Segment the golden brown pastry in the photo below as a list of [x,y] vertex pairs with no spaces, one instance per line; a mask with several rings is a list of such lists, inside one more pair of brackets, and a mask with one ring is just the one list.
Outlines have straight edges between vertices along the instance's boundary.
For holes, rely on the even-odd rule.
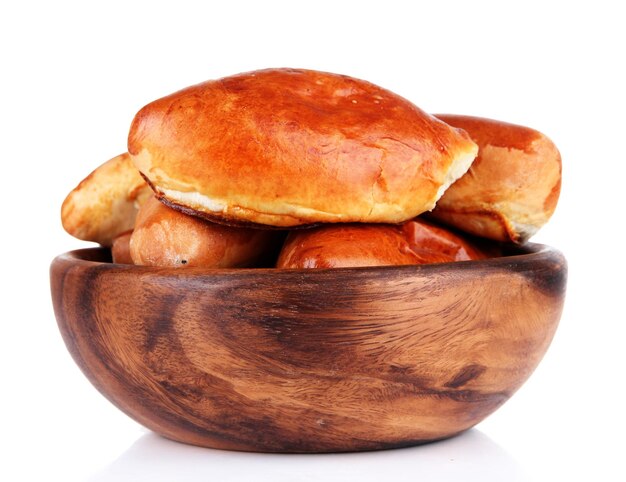
[[111,249],[112,259],[113,263],[124,264],[133,264],[132,258],[130,254],[130,239],[132,234],[132,230],[123,233],[119,235],[113,239]]
[[479,248],[455,233],[422,220],[416,219],[400,225],[376,224],[354,224],[325,226],[303,230],[292,231],[287,238],[277,262],[277,268],[328,268],[420,264],[436,263],[480,259],[486,257]]
[[130,253],[134,264],[147,266],[226,268],[251,266],[260,259],[272,248],[276,233],[272,231],[220,225],[171,209],[152,197],[140,208],[137,218],[135,228],[130,239]]
[[105,246],[111,246],[112,240],[120,234],[133,228],[138,205],[147,197],[151,195],[151,191],[131,161],[129,155],[126,153],[115,157],[98,167],[75,188],[66,198],[63,204],[61,213],[63,226],[68,233],[77,238],[88,241],[93,241]]
[[561,160],[559,152],[551,140],[538,131],[525,127],[494,120],[460,115],[436,115],[440,119],[453,126],[464,129],[479,146],[478,156],[468,172],[451,186],[438,202],[432,217],[469,233],[496,240],[523,243],[548,221],[555,209],[559,197],[561,182]]
[[448,186],[467,171],[477,152],[477,147],[463,131],[451,127],[427,114],[405,99],[370,83],[345,76],[308,70],[271,69],[247,73],[195,85],[153,102],[139,111],[130,128],[128,148],[135,164],[148,180],[162,201],[183,211],[224,223],[253,223],[275,226],[294,226],[315,223],[360,222],[402,222],[432,208]]

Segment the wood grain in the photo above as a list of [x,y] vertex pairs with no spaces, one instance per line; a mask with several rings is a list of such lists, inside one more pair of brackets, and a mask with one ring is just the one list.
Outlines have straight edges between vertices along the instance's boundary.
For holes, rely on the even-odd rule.
[[90,381],[112,402],[141,424],[171,439],[202,446],[239,450],[281,452],[322,452],[367,450],[406,446],[448,437],[470,428],[500,406],[521,386],[538,364],[553,337],[562,310],[567,266],[561,253],[541,245],[531,245],[515,255],[486,260],[415,266],[310,270],[241,269],[235,270],[171,269],[110,264],[107,249],[78,250],[58,256],[51,265],[51,288],[56,317],[69,351]]

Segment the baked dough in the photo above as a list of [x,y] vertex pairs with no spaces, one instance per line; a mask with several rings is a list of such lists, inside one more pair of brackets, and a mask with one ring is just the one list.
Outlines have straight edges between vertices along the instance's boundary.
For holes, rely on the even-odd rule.
[[272,69],[241,74],[192,86],[147,105],[137,113],[130,130],[128,148],[136,166],[147,179],[161,200],[174,208],[223,223],[249,223],[282,227],[321,223],[352,222],[403,222],[431,209],[449,185],[466,172],[476,155],[477,147],[463,131],[451,127],[427,114],[405,99],[373,84],[345,76],[308,70]]
[[468,172],[451,186],[439,201],[431,216],[440,221],[472,234],[500,241],[523,243],[538,231],[551,217],[556,207],[561,188],[561,158],[558,150],[552,141],[542,133],[530,128],[490,119],[457,115],[436,115],[440,119],[453,126],[464,129],[479,146],[478,156]]
[[451,231],[420,219],[416,219],[400,225],[376,224],[355,224],[322,226],[310,229],[292,231],[287,238],[277,262],[277,268],[329,268],[418,264],[424,264],[483,259],[487,255],[469,241]]
[[209,222],[194,216],[190,216],[172,209],[159,202],[155,197],[150,197],[141,208],[137,217],[135,228],[130,239],[130,254],[134,264],[152,266],[183,267],[227,268],[252,266],[271,250],[277,234],[275,231],[226,226]]
[[104,246],[111,246],[113,239],[120,234],[133,228],[138,207],[152,192],[131,161],[128,154],[124,153],[109,160],[97,168],[69,193],[62,206],[61,213],[63,227],[71,235],[79,239],[96,242]]

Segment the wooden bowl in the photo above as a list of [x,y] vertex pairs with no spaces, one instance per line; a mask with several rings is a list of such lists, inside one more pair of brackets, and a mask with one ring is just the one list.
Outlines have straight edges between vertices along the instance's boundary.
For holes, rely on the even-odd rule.
[[562,310],[566,279],[566,263],[559,251],[540,245],[529,245],[506,256],[486,260],[415,266],[305,270],[248,269],[216,270],[141,267],[111,263],[108,249],[83,249],[58,256],[51,265],[51,288],[56,318],[69,351],[90,381],[113,403],[138,422],[165,437],[190,444],[223,449],[276,452],[324,452],[369,450],[406,446],[449,437],[470,428],[498,408],[521,386],[538,364],[553,337]]

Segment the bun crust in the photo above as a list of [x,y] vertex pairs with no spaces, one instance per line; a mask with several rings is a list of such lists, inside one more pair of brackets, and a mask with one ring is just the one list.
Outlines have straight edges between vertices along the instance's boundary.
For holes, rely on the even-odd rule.
[[226,223],[251,223],[274,226],[294,226],[326,222],[402,222],[432,208],[446,188],[466,171],[476,155],[477,148],[466,134],[432,117],[401,97],[365,81],[339,75],[308,70],[272,69],[241,74],[193,86],[151,103],[138,112],[130,129],[128,147],[134,162],[159,196],[173,206],[190,209],[200,216]]
[[66,198],[62,206],[61,214],[63,227],[71,235],[79,239],[96,242],[104,246],[111,246],[113,239],[120,234],[133,228],[138,206],[151,192],[145,181],[134,166],[128,154],[126,153],[109,160],[97,168],[78,185]]
[[450,187],[439,201],[431,216],[440,221],[472,234],[500,241],[524,242],[549,220],[555,209],[560,194],[561,178],[561,157],[554,143],[543,134],[530,128],[494,120],[467,116],[437,114],[438,118],[451,125],[465,130],[479,146],[478,156],[467,173]]
[[139,210],[135,228],[130,239],[130,253],[133,263],[139,265],[171,267],[188,267],[225,268],[253,266],[272,246],[274,235],[272,231],[232,227],[211,223],[198,218],[181,213],[166,206],[152,196]]
[[130,239],[133,231],[128,231],[119,235],[113,239],[111,248],[112,262],[119,264],[133,264],[132,258],[130,254]]
[[482,259],[486,257],[484,253],[470,242],[450,231],[417,218],[402,225],[373,224],[357,224],[325,226],[304,230],[291,231],[278,258],[277,268],[328,268],[423,264]]

